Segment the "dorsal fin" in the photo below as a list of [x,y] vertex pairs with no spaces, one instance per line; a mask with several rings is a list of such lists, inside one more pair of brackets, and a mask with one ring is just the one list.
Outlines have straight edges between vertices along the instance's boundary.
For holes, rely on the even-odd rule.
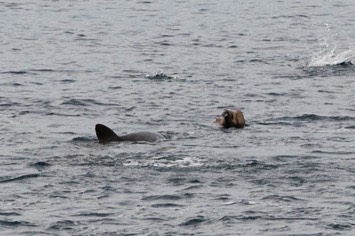
[[106,126],[101,124],[96,124],[95,129],[97,137],[99,141],[99,143],[104,144],[113,141],[119,141],[121,140],[119,136],[112,130]]

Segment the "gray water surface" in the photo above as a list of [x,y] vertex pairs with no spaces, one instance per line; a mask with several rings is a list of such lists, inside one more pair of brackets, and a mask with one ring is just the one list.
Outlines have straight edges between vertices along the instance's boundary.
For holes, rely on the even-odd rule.
[[[354,19],[355,5],[354,1],[214,1],[112,1],[106,0],[70,1],[0,1],[0,133],[1,150],[0,155],[0,235],[339,235],[353,235],[355,226],[355,42]],[[105,124],[120,134],[145,130],[162,134],[167,140],[154,143],[114,143],[101,146],[97,141],[94,128],[97,123]],[[248,126],[244,129],[222,129],[212,122],[225,108],[243,110]]]

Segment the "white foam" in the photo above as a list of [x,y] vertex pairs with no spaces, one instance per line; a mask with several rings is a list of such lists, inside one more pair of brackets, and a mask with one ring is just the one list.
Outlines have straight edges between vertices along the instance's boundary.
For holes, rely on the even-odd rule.
[[349,49],[349,50],[341,52],[337,54],[336,55],[335,50],[331,50],[331,51],[327,53],[322,55],[318,55],[313,58],[312,59],[309,65],[311,67],[318,67],[330,65],[339,65],[344,63],[355,64],[355,50]]

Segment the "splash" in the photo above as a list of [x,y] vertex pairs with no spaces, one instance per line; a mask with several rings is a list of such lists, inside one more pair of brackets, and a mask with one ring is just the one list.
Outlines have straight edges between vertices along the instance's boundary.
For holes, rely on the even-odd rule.
[[336,66],[337,65],[354,65],[355,63],[355,49],[353,48],[349,48],[348,50],[339,52],[337,49],[337,44],[333,38],[334,37],[327,37],[329,38],[324,38],[321,40],[320,47],[321,48],[318,52],[314,53],[314,54],[308,66],[311,67]]
[[322,55],[318,55],[312,59],[309,65],[309,67],[320,67],[324,66],[345,65],[354,65],[355,63],[355,50],[351,49],[336,54],[334,50]]
[[147,78],[151,80],[168,80],[179,79],[179,77],[174,75],[173,76],[167,75],[162,72],[157,72],[159,73],[155,73],[152,75],[146,75],[146,79]]

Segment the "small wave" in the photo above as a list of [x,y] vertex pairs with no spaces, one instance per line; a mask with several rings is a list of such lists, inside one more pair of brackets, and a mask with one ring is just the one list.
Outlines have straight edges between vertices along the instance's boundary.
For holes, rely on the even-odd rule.
[[28,74],[29,72],[24,70],[20,70],[18,71],[5,71],[1,73],[4,74],[12,74],[19,75]]
[[281,96],[281,97],[289,95],[285,92],[278,93],[274,92],[269,92],[271,93],[267,93],[267,95],[272,96],[278,97]]
[[175,195],[153,195],[151,196],[143,197],[142,200],[147,201],[165,200],[171,200],[175,201],[180,200],[184,197],[183,196]]
[[353,226],[352,224],[343,224],[335,223],[333,224],[329,224],[328,226],[335,230],[341,231],[346,230],[350,230],[354,227]]
[[41,176],[38,174],[26,174],[28,175],[23,175],[16,177],[10,178],[12,177],[8,178],[0,178],[0,183],[5,183],[17,181],[24,180],[30,178],[35,178]]
[[37,72],[55,72],[55,70],[49,69],[30,69],[26,70],[13,70],[1,72],[3,74],[15,74],[19,75],[26,74],[35,74]]
[[342,155],[351,155],[355,153],[355,152],[351,151],[329,151],[317,150],[313,150],[312,153],[318,154],[322,154],[337,155],[337,156]]
[[28,226],[32,226],[32,227],[36,226],[36,225],[29,222],[23,221],[16,221],[4,220],[0,220],[0,226],[5,227],[17,227]]
[[71,140],[74,143],[91,143],[97,141],[97,139],[92,137],[76,137]]
[[[65,73],[69,74],[76,73],[90,73],[94,71],[90,70],[79,70],[61,69],[57,70],[44,68],[40,69],[30,69],[8,70],[0,72],[0,74],[4,74],[21,75],[36,75],[42,73]],[[71,83],[76,81],[72,79],[63,79],[65,80],[60,80],[64,83]]]
[[73,215],[73,216],[88,217],[108,217],[114,215],[113,213],[107,213],[91,212],[84,212],[82,213]]
[[260,212],[247,211],[244,215],[240,215],[236,216],[232,215],[233,216],[228,215],[221,218],[220,221],[232,223],[236,221],[241,221],[243,222],[260,220],[271,221],[314,221],[319,220],[318,218],[304,217],[279,217],[268,215],[264,213]]
[[19,216],[22,215],[16,212],[0,212],[0,216]]
[[115,106],[118,104],[102,103],[97,101],[93,99],[78,99],[72,98],[74,99],[70,99],[61,103],[61,105],[81,106],[99,105],[106,106]]
[[67,117],[78,117],[82,115],[78,114],[64,114],[52,112],[45,113],[46,116],[52,116]]
[[57,72],[55,70],[51,69],[32,69],[29,71],[38,72]]
[[91,104],[95,104],[96,102],[95,100],[91,99],[71,99],[66,101],[65,101],[60,105],[66,105],[83,106],[89,106]]
[[193,226],[195,227],[203,223],[205,223],[209,221],[206,217],[199,215],[198,216],[191,218],[188,219],[184,222],[179,225],[182,226]]
[[274,195],[271,195],[267,196],[261,199],[264,200],[271,200],[279,202],[279,201],[282,202],[289,202],[300,201],[304,201],[304,200],[297,198],[293,196],[286,196]]
[[280,120],[287,121],[291,120],[300,121],[355,121],[355,117],[345,116],[324,116],[313,114],[303,114],[303,115],[292,117],[287,116],[278,118],[276,118],[276,120]]
[[171,203],[157,203],[159,204],[154,204],[150,207],[157,208],[179,208],[183,207],[183,205]]
[[77,81],[73,79],[64,79],[60,81],[64,84],[69,84],[74,83]]
[[77,223],[71,220],[65,220],[61,221],[57,221],[57,222],[52,224],[48,229],[51,230],[55,230],[58,231],[56,230],[72,229],[76,224],[77,226]]
[[264,217],[261,215],[249,215],[233,216],[228,215],[223,217],[219,220],[225,222],[232,222],[236,220],[239,221],[246,221],[262,219]]

